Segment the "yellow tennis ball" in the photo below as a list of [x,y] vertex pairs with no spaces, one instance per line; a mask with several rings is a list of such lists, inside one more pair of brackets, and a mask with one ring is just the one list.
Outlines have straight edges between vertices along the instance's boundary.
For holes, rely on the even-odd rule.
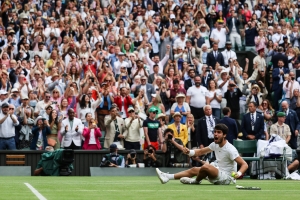
[[236,173],[237,172],[232,172],[231,176],[234,177],[235,177]]

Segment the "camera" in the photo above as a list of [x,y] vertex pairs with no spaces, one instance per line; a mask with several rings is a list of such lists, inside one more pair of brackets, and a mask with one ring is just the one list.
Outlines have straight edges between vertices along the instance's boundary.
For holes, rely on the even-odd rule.
[[94,78],[92,77],[90,77],[90,79],[93,83],[94,82]]
[[111,163],[109,160],[106,160],[104,164],[107,168]]
[[150,149],[149,148],[148,153],[152,154],[154,152],[152,151],[154,150]]
[[135,158],[136,156],[136,154],[135,153],[131,153],[130,156],[131,158]]
[[235,87],[237,85],[233,84],[229,84],[230,87]]
[[169,134],[168,137],[169,140],[172,140],[173,136]]
[[57,102],[55,101],[53,101],[52,104],[57,104]]

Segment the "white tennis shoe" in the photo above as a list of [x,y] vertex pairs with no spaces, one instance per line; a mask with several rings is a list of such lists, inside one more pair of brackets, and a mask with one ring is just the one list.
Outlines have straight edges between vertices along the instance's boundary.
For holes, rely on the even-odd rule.
[[201,182],[202,181],[199,182],[195,180],[197,179],[185,177],[182,177],[180,180],[181,183],[186,184],[200,184]]
[[156,172],[158,176],[158,177],[160,180],[162,184],[164,184],[168,182],[169,180],[169,178],[168,178],[166,173],[162,172],[157,168],[156,167]]

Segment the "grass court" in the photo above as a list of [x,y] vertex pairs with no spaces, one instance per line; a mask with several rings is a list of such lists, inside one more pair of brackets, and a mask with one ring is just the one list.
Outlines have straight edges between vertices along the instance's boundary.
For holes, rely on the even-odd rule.
[[240,190],[236,189],[234,184],[223,186],[213,185],[204,180],[201,185],[183,185],[177,180],[168,182],[167,184],[162,185],[157,177],[108,177],[69,177],[0,177],[1,181],[0,186],[0,199],[15,200],[30,200],[39,199],[24,183],[28,183],[41,194],[44,199],[51,200],[72,200],[77,199],[98,200],[108,200],[119,199],[134,200],[185,199],[191,200],[196,199],[219,199],[224,200],[228,199],[232,200],[236,199],[243,200],[249,199],[253,200],[268,199],[272,200],[277,199],[295,199],[300,197],[299,189],[300,185],[300,181],[284,180],[252,180],[246,179],[237,181],[237,185],[262,187],[262,190]]

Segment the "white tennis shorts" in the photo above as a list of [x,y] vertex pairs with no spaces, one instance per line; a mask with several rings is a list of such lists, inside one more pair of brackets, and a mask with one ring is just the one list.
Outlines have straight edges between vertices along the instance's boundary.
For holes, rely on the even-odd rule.
[[208,177],[208,181],[213,184],[218,185],[229,185],[231,183],[232,179],[228,174],[223,171],[222,171],[218,169],[218,174],[217,178],[213,179],[209,179]]

